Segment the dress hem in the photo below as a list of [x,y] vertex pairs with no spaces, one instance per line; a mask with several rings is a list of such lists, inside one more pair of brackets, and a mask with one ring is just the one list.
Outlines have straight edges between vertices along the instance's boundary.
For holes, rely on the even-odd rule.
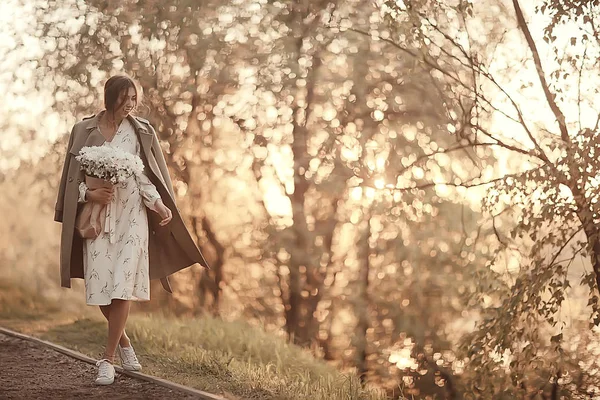
[[147,299],[136,297],[127,298],[113,297],[109,303],[92,303],[86,302],[87,305],[92,306],[104,306],[112,304],[112,300],[121,300],[130,301],[143,302],[150,301],[150,299]]

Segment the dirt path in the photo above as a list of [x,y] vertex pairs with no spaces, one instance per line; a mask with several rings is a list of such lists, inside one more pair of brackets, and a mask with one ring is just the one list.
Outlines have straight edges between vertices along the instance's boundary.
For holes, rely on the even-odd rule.
[[107,386],[98,386],[93,383],[96,376],[96,367],[92,365],[57,352],[40,344],[0,334],[0,399],[84,399],[198,399],[193,395],[177,391],[152,383],[136,379],[117,373],[114,384]]

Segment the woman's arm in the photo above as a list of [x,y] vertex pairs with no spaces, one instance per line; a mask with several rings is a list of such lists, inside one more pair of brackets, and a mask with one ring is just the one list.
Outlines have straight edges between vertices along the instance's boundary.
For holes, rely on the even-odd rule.
[[164,205],[162,199],[155,186],[148,177],[144,171],[142,174],[137,177],[137,180],[144,203],[147,207],[161,216],[160,226],[163,226],[170,222],[172,218],[172,213],[170,209]]
[[150,209],[158,213],[156,206],[156,202],[162,199],[155,186],[150,180],[144,170],[142,173],[136,177],[139,189],[143,199],[144,204]]

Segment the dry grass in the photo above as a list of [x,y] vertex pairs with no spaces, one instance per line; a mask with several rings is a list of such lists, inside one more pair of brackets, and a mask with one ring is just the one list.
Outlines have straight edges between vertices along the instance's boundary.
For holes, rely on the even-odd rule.
[[[243,322],[228,322],[213,318],[177,319],[157,316],[133,314],[128,323],[128,333],[144,366],[143,372],[207,391],[222,394],[231,399],[301,399],[320,400],[353,399],[380,400],[386,397],[376,390],[362,388],[356,376],[341,374],[334,368],[315,358],[308,352],[275,336]],[[85,309],[79,314],[64,314],[49,302],[5,286],[0,288],[0,325],[28,333],[79,351],[92,357],[98,357],[106,338],[106,325],[96,310]]]

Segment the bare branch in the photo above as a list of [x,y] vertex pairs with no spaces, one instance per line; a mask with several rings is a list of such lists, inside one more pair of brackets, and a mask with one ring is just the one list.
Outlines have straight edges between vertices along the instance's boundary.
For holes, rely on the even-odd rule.
[[539,79],[547,101],[559,125],[562,140],[566,142],[570,141],[564,115],[558,106],[555,101],[555,95],[551,92],[547,81],[545,75],[537,47],[531,35],[518,0],[513,0],[513,5],[516,13],[518,25],[524,35],[528,45],[532,53],[537,73]]
[[598,114],[595,125],[594,126],[593,131],[595,132],[597,131],[600,124],[600,113],[598,113]]
[[[497,87],[507,98],[517,113],[517,118],[511,116],[504,111],[493,105],[490,100],[483,96],[481,92],[461,81],[460,79],[438,65],[433,61],[423,54],[418,53],[407,48],[397,43],[393,39],[379,37],[378,39],[383,41],[425,63],[428,66],[440,72],[458,84],[463,88],[474,94],[476,99],[479,99],[507,118],[523,126],[524,129],[536,149],[540,154],[540,158],[546,162],[550,162],[545,153],[533,135],[527,124],[520,108],[516,102],[500,84],[496,80],[490,73],[486,71],[478,64],[473,63],[472,59],[469,58],[472,64],[469,68],[475,70],[481,74]],[[348,28],[348,30],[370,37],[373,36],[368,32],[354,28]],[[440,31],[453,45],[460,48],[462,47],[446,34]]]
[[[575,236],[583,230],[583,227],[580,227],[580,228],[574,231],[570,236],[563,244],[554,255],[549,264],[549,266],[550,266],[554,265],[557,259],[569,243],[573,240]],[[576,253],[572,256],[575,257]]]
[[581,132],[582,128],[581,111],[581,89],[582,75],[586,60],[587,53],[588,49],[588,46],[586,46],[583,53],[582,62],[579,72],[578,81],[578,117],[579,131]]
[[[491,147],[496,146],[503,147],[507,148],[507,145],[500,143],[491,143],[487,142],[479,143],[471,143],[466,144],[460,144],[456,146],[441,150],[430,153],[424,154],[420,156],[414,161],[402,169],[399,170],[397,174],[399,175],[404,172],[411,168],[417,166],[421,162],[437,155],[443,154],[447,154],[452,152],[464,150],[471,148],[478,147]],[[527,155],[532,155],[526,151],[516,148],[514,148],[515,150]],[[511,150],[514,147],[510,146]]]
[[[461,81],[461,80],[439,66],[431,60],[424,56],[420,57],[418,53],[407,48],[397,43],[393,40],[388,38],[378,37],[378,39],[389,44],[419,60],[420,60],[430,67],[440,72],[454,81],[458,83],[464,88],[468,88],[470,87]],[[374,36],[370,33],[356,28],[347,28],[347,30],[367,36],[371,38]],[[342,28],[336,27],[337,30]]]
[[[491,81],[506,97],[511,103],[518,115],[518,121],[524,128],[533,144],[540,153],[544,155],[543,157],[547,160],[544,153],[534,137],[525,120],[522,111],[516,102],[496,80],[489,72],[484,70],[480,64],[474,61],[473,57],[469,55],[465,48],[453,38],[440,29],[438,25],[430,20],[426,15],[419,13],[419,16],[425,20],[433,29],[439,33],[456,48],[461,52],[464,57],[470,61],[470,65],[465,63],[457,57],[446,51],[440,46],[436,44],[445,54],[456,60],[462,65],[472,70],[474,74],[478,72]],[[476,86],[474,89],[476,95],[478,95]],[[483,98],[483,95],[478,97]]]
[[493,140],[497,141],[497,145],[505,148],[512,151],[526,155],[532,157],[537,158],[549,164],[549,160],[546,158],[544,153],[540,154],[536,154],[528,150],[522,149],[513,145],[504,142],[490,132],[485,128],[477,124],[470,124],[469,125],[483,133],[484,135]]
[[[481,182],[473,182],[479,178],[479,176],[471,179],[467,181],[459,183],[451,182],[427,182],[422,184],[409,187],[386,187],[385,189],[391,192],[395,192],[412,191],[418,189],[424,189],[431,188],[436,186],[441,185],[456,187],[470,188],[479,187],[492,184],[501,181],[505,180],[510,177],[517,177],[523,173],[518,174],[510,174],[499,177],[489,180]],[[354,186],[349,186],[349,188],[358,187],[367,187],[376,188],[368,184],[364,181],[359,184]],[[530,172],[531,170],[524,172],[525,173]],[[538,169],[538,167],[533,169]]]
[[[479,98],[479,91],[478,93],[479,88],[478,73],[473,67],[472,69],[473,89],[475,93],[475,98]],[[463,25],[465,31],[467,35],[467,39],[469,42],[469,49],[473,49],[473,42],[469,28],[465,18],[464,13],[461,13]],[[477,124],[479,124],[480,118],[480,108],[476,102],[475,105],[475,120]],[[473,64],[475,57],[471,52],[468,58],[471,62]]]
[[509,248],[509,244],[502,239],[497,229],[495,220],[497,216],[498,215],[492,215],[492,227],[495,235],[498,240],[505,248]]

